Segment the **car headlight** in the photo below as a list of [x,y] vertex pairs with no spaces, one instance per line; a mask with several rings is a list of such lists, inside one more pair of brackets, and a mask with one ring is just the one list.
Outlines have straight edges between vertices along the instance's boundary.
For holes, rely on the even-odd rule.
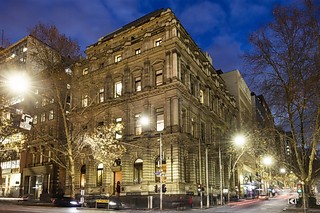
[[78,205],[78,202],[76,201],[70,201],[70,204],[74,205]]
[[112,201],[111,202],[110,200],[109,205],[116,205],[116,202]]

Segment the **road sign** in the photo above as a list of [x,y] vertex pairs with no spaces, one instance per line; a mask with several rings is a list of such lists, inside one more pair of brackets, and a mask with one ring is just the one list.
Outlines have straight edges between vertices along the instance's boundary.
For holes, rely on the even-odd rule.
[[297,204],[297,199],[295,198],[289,198],[288,200],[288,204],[295,204],[293,205]]

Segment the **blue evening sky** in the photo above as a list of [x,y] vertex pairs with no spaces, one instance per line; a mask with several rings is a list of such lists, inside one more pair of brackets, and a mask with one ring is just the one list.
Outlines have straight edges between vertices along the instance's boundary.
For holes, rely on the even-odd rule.
[[28,29],[40,22],[47,24],[55,24],[61,32],[74,39],[78,40],[82,51],[88,46],[96,42],[99,38],[148,13],[160,8],[171,8],[172,10],[194,40],[203,51],[209,52],[213,60],[213,64],[216,69],[221,69],[226,72],[236,69],[245,72],[241,58],[241,54],[250,47],[248,43],[248,34],[256,30],[260,27],[272,20],[272,10],[275,5],[291,4],[299,2],[299,0],[0,0],[0,30],[4,30],[4,37],[9,39],[11,43],[16,42],[28,34]]

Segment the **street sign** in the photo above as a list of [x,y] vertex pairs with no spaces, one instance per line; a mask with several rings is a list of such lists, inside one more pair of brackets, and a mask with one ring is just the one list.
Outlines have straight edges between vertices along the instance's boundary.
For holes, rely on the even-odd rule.
[[295,204],[293,205],[297,204],[297,199],[295,198],[289,198],[288,200],[288,204]]

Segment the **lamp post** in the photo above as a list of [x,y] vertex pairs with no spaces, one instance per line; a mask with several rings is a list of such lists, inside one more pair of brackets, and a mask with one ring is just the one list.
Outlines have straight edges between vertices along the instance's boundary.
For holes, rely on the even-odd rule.
[[266,184],[267,187],[268,197],[270,194],[268,189],[270,188],[270,183],[271,175],[270,166],[272,163],[272,158],[269,156],[265,156],[262,160],[262,162],[266,167],[268,170],[268,176]]
[[[231,172],[234,178],[235,174],[235,168],[238,162],[242,156],[245,152],[244,145],[246,142],[246,137],[242,135],[237,135],[233,138],[233,142],[235,146],[243,148],[242,149],[242,150],[240,154],[238,156],[234,162],[234,163],[231,168]],[[238,190],[238,194],[240,197],[240,185],[238,188],[239,183],[237,183]],[[230,183],[231,181],[231,176],[229,176],[229,185],[232,183]]]
[[[160,210],[162,210],[163,196],[163,188],[162,183],[163,185],[162,176],[162,159],[163,161],[162,152],[162,134],[160,131],[159,142],[159,164],[160,170],[159,168],[160,184],[160,191],[159,206]],[[144,116],[143,115],[140,119],[140,123],[144,126],[149,125],[150,127],[150,119],[148,117]]]
[[284,168],[280,168],[280,173],[283,174],[283,189],[285,186],[285,177],[286,169]]

